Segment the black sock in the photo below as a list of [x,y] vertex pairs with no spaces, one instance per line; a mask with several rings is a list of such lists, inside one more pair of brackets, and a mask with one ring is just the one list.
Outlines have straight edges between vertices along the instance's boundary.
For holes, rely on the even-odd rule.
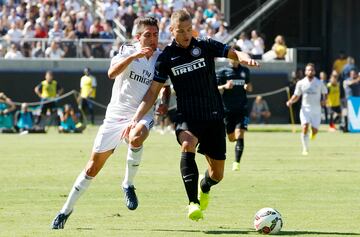
[[219,182],[212,179],[210,177],[208,173],[208,170],[206,170],[204,179],[202,179],[200,184],[202,192],[207,193],[210,191],[211,186],[218,184]]
[[244,148],[244,139],[242,138],[238,138],[240,139],[237,139],[235,147],[235,160],[236,162],[240,162]]
[[200,204],[197,196],[198,190],[198,178],[199,174],[197,166],[195,160],[195,153],[187,152],[182,152],[181,156],[180,167],[182,177],[187,194],[189,201],[189,203],[192,202]]

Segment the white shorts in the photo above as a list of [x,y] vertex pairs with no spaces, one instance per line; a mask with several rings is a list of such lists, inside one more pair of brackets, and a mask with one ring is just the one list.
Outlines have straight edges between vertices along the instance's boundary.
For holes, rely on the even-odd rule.
[[[118,119],[106,118],[103,123],[100,127],[94,142],[93,148],[92,152],[100,153],[115,149],[122,141],[121,136],[122,133],[129,123],[132,118],[125,117]],[[138,123],[145,125],[148,130],[150,130],[154,124],[153,115],[152,113],[147,113]]]
[[300,113],[300,117],[301,125],[307,124],[311,124],[311,126],[315,128],[319,128],[321,121],[321,111],[315,111],[317,112],[312,111],[309,109],[305,108],[301,108]]

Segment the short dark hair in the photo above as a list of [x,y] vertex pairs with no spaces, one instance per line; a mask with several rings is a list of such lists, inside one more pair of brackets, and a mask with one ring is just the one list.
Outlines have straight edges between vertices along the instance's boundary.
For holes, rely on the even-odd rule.
[[140,17],[135,20],[134,25],[136,25],[136,34],[142,33],[145,26],[154,26],[158,28],[156,29],[159,29],[158,24],[158,20],[156,18],[152,17]]

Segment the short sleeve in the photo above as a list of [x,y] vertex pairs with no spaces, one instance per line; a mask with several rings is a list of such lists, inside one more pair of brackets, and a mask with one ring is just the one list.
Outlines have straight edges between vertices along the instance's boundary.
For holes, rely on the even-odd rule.
[[166,54],[164,52],[159,55],[159,56],[156,63],[155,64],[155,69],[154,78],[153,80],[160,83],[165,83],[166,81],[169,77],[169,67],[167,62],[168,62]]
[[230,46],[217,41],[213,40],[209,38],[209,39],[206,40],[206,43],[209,49],[209,53],[210,53],[215,57],[227,57],[230,47]]
[[115,56],[113,57],[111,61],[110,66],[112,66],[117,63],[121,60],[129,56],[135,52],[136,50],[135,46],[129,45],[122,45],[119,50],[119,53]]
[[299,96],[303,95],[302,94],[301,84],[299,80],[296,84],[295,91],[294,90],[294,95]]

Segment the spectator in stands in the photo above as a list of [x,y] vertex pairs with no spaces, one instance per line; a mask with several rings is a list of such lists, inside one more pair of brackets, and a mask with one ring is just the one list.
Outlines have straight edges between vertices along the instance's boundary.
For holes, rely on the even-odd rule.
[[347,62],[346,56],[344,52],[345,51],[340,51],[337,59],[334,61],[333,66],[333,70],[337,70],[336,71],[339,75],[343,70],[343,69]]
[[15,104],[13,103],[11,99],[6,96],[3,92],[0,92],[0,133],[9,133],[13,132],[13,118],[12,113],[16,108]]
[[16,10],[15,8],[11,8],[10,10],[10,14],[7,19],[9,25],[10,24],[15,24],[20,21],[21,21],[21,18],[17,15]]
[[127,7],[126,0],[120,0],[120,4],[117,10],[118,11],[117,15],[119,16],[120,19],[127,11]]
[[4,21],[0,16],[0,37],[5,36],[7,33],[8,29],[6,25],[5,23],[4,25]]
[[42,48],[42,43],[41,41],[37,41],[36,43],[36,47],[32,49],[32,54],[31,52],[32,58],[41,58],[45,57],[45,54]]
[[67,11],[75,10],[73,11],[77,12],[80,11],[80,4],[76,1],[78,0],[67,0],[65,3],[65,7]]
[[242,51],[251,55],[252,51],[252,50],[254,46],[251,40],[250,41],[246,33],[247,32],[241,32],[241,33],[238,40],[237,39],[236,45],[240,47]]
[[77,49],[75,43],[76,38],[75,31],[68,31],[66,34],[65,40],[67,41],[63,42],[64,54],[64,58],[76,58],[77,54]]
[[335,124],[339,122],[339,120],[341,117],[340,90],[340,86],[338,82],[338,73],[334,69],[331,75],[329,81],[327,84],[328,94],[327,99],[327,103],[326,103],[330,113],[329,120],[329,129],[330,131],[334,131],[337,129],[336,128]]
[[[87,31],[86,32],[86,28],[85,21],[80,19],[76,25],[75,35],[76,35],[78,39],[90,38],[89,37],[89,35]],[[83,56],[87,58],[91,57],[91,53],[90,49],[89,44],[84,42],[83,44],[82,42],[82,52]]]
[[134,24],[134,21],[137,17],[136,13],[134,11],[132,5],[128,6],[127,11],[120,19],[122,24],[125,26],[126,30],[127,38],[129,38],[129,39],[133,36],[131,36]]
[[157,4],[152,6],[151,5],[151,9],[149,13],[145,15],[147,15],[148,17],[152,17],[156,18],[160,23],[160,21],[162,17],[163,16],[159,13],[158,9],[158,5]]
[[[97,58],[104,58],[105,56],[105,52],[102,43],[98,42],[93,42],[95,43],[91,43],[90,49],[91,47],[91,53],[92,57]],[[94,27],[92,32],[90,34],[90,38],[93,39],[100,39],[100,32],[96,31],[99,29],[95,27]]]
[[22,32],[24,40],[25,39],[29,39],[30,37],[30,39],[35,37],[35,31],[33,23],[30,21],[28,21],[24,26],[24,28]]
[[39,125],[43,115],[44,117],[47,113],[49,111],[51,115],[55,116],[57,124],[59,124],[59,119],[57,115],[57,106],[56,101],[49,102],[47,101],[52,100],[62,94],[63,90],[56,80],[53,79],[53,74],[51,71],[47,71],[45,75],[45,80],[44,80],[34,88],[35,93],[38,95],[41,100],[42,104],[41,105],[41,112],[39,116],[36,121],[36,124]]
[[166,23],[164,21],[160,21],[159,26],[159,34],[158,32],[159,38],[159,43],[164,45],[168,43],[171,38],[171,34],[169,30],[166,26]]
[[81,133],[83,130],[82,124],[78,122],[78,118],[74,110],[71,105],[65,103],[63,111],[60,117],[60,125],[58,129],[59,133]]
[[270,118],[271,114],[267,103],[261,96],[257,96],[253,104],[251,112],[251,118],[257,123],[268,123],[268,119]]
[[225,26],[224,23],[222,23],[219,28],[218,32],[215,35],[215,40],[219,41],[220,42],[224,42],[224,41],[228,36],[229,35]]
[[14,43],[19,45],[20,42],[23,36],[22,32],[18,27],[16,23],[12,23],[10,28],[5,36],[5,38],[8,42],[10,45],[10,43]]
[[47,36],[48,36],[46,31],[44,27],[41,26],[41,24],[37,23],[35,25],[35,33],[34,38],[47,38]]
[[22,59],[23,57],[22,53],[19,51],[17,45],[14,43],[12,43],[9,48],[7,52],[4,57],[6,59]]
[[287,51],[287,47],[285,43],[284,37],[281,35],[279,35],[275,37],[274,44],[273,43],[272,49],[275,53],[276,57],[274,58],[277,60],[285,60],[285,58]]
[[[111,23],[107,22],[106,22],[104,26],[104,31],[100,32],[100,38],[103,39],[110,39],[112,40],[116,38],[115,33],[113,31]],[[106,57],[108,57],[110,51],[112,47],[112,43],[106,42],[103,43],[103,49],[104,47]]]
[[[96,91],[97,83],[96,79],[91,73],[89,68],[85,68],[84,71],[84,75],[81,77],[80,82],[80,94],[78,103],[79,107],[79,109],[82,113],[85,117],[86,116],[85,111],[89,113],[90,114],[91,124],[95,125],[95,118],[93,104],[92,100],[94,100],[96,95]],[[82,122],[83,122],[87,119],[86,118],[82,118]]]
[[119,40],[116,40],[113,44],[111,51],[110,49],[109,57],[111,58],[118,54],[121,46],[122,46],[123,43]]
[[91,34],[96,30],[97,33],[101,32],[105,29],[104,28],[102,24],[101,18],[100,17],[96,17],[93,23],[90,27],[89,32]]
[[49,29],[48,35],[49,41],[57,40],[61,40],[64,36],[64,32],[61,28],[60,22],[59,21],[55,21],[54,24],[53,28],[50,31]]
[[262,54],[263,56],[264,52],[265,47],[263,39],[261,38],[256,30],[253,30],[251,33],[251,40],[254,46],[251,53],[253,59],[262,59]]
[[65,53],[64,52],[59,46],[59,45],[56,41],[52,41],[50,45],[45,51],[45,57],[52,59],[59,59],[63,58]]
[[210,0],[207,6],[207,10],[206,8],[203,14],[204,18],[205,19],[212,18],[218,11],[218,10],[214,2]]
[[222,23],[221,16],[221,14],[220,13],[216,13],[212,18],[207,18],[206,21],[207,24],[210,24],[211,28],[212,28],[216,31],[218,31],[218,30]]
[[103,14],[106,21],[111,27],[112,28],[115,26],[113,20],[117,15],[118,8],[118,4],[113,0],[108,0],[103,4],[102,9]]

